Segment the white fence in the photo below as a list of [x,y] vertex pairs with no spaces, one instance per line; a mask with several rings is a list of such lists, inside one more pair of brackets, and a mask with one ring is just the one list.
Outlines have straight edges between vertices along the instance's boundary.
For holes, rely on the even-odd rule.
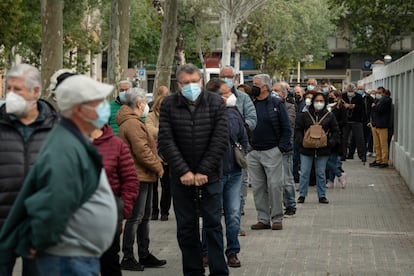
[[365,84],[366,88],[375,88],[382,86],[390,90],[394,105],[394,135],[391,142],[390,156],[390,160],[408,185],[412,193],[414,193],[414,126],[413,122],[414,114],[414,50],[405,56],[387,65],[373,69],[373,74],[360,81]]

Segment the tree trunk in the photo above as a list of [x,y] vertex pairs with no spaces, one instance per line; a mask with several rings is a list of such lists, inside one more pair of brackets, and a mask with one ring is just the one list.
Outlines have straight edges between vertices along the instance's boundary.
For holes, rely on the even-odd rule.
[[230,65],[231,59],[231,50],[232,34],[234,33],[236,25],[234,23],[230,22],[231,18],[228,18],[224,12],[222,12],[221,15],[221,33],[223,41],[222,52],[222,54],[221,67]]
[[130,23],[130,10],[131,0],[112,0],[111,8],[109,37],[108,58],[107,70],[108,82],[116,85],[120,80],[125,79],[128,66],[129,33]]
[[41,60],[42,92],[42,97],[46,97],[46,89],[49,85],[50,79],[53,73],[62,68],[63,64],[63,41],[62,37],[63,31],[63,0],[41,0],[42,39]]
[[174,60],[175,49],[177,34],[177,11],[178,7],[177,0],[170,0],[165,2],[165,12],[162,24],[161,31],[161,37],[159,53],[157,63],[155,79],[153,89],[154,100],[158,95],[158,91],[159,87],[163,85],[168,87],[170,90],[171,71]]

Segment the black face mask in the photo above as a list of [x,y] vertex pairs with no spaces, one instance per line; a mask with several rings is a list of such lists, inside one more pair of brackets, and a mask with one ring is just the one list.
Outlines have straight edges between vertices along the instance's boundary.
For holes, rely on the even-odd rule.
[[295,100],[296,102],[300,102],[302,98],[299,94],[296,94],[295,96]]
[[329,104],[330,103],[334,103],[335,102],[334,98],[330,97],[328,99]]
[[253,97],[256,97],[260,95],[261,90],[260,88],[256,86],[252,86],[252,93]]

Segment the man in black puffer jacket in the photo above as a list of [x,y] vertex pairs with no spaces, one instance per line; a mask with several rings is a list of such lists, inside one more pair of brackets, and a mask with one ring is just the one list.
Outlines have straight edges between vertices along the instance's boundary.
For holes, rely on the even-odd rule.
[[204,275],[203,260],[199,232],[198,218],[199,212],[203,218],[203,226],[205,230],[209,261],[210,275],[228,275],[228,269],[224,257],[221,218],[223,189],[219,181],[221,175],[223,155],[228,146],[228,132],[224,100],[218,95],[201,89],[202,83],[200,72],[198,68],[191,64],[187,64],[179,67],[176,74],[178,86],[180,92],[167,97],[163,102],[160,111],[160,121],[158,141],[159,152],[170,166],[171,170],[171,187],[177,223],[177,238],[182,254],[184,275]]
[[[57,113],[52,106],[47,102],[39,99],[41,92],[41,80],[39,70],[32,66],[27,64],[20,64],[10,69],[7,75],[7,87],[6,102],[0,109],[0,209],[0,230],[5,221],[12,206],[22,186],[24,179],[35,160],[45,138],[58,119]],[[7,268],[0,267],[0,275],[3,269],[7,269],[10,274],[15,263],[11,263]]]

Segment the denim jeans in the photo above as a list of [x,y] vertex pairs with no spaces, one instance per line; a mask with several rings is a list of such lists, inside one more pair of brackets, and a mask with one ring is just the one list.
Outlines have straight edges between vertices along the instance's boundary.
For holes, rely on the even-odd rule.
[[240,219],[241,215],[240,211],[241,205],[241,199],[238,195],[241,193],[242,183],[242,172],[236,172],[229,175],[222,176],[220,179],[220,182],[223,187],[223,206],[225,219],[226,233],[227,246],[225,252],[226,256],[228,256],[232,253],[240,253],[240,244],[238,238],[240,227]]
[[152,203],[152,193],[153,183],[145,182],[140,183],[139,195],[134,204],[133,210],[130,218],[128,218],[125,224],[124,234],[123,239],[122,250],[125,258],[133,258],[133,248],[136,235],[138,247],[138,254],[139,258],[146,258],[149,254],[149,220],[151,215]]
[[98,257],[80,257],[58,256],[45,253],[41,253],[36,259],[36,264],[40,275],[45,276],[54,276],[58,275],[63,276],[99,276],[100,270],[100,263]]
[[296,209],[295,190],[295,184],[293,174],[292,172],[293,168],[293,154],[287,154],[283,156],[284,180],[284,195],[287,209],[288,208]]
[[[222,213],[223,189],[220,182],[207,183],[199,187],[182,185],[176,178],[172,182],[171,189],[173,200],[173,205],[177,223],[177,239],[182,254],[183,272],[184,275],[204,275],[204,271],[202,256],[202,249],[200,239],[200,233],[199,216],[203,217],[203,227],[205,231],[206,242],[208,247],[209,269],[211,275],[228,275],[228,268],[225,259],[224,254],[223,233],[221,221]],[[201,198],[199,198],[199,190],[201,193]]]
[[328,174],[327,179],[332,180],[330,181],[334,182],[335,176],[338,177],[340,177],[342,175],[342,171],[340,170],[339,159],[340,161],[338,154],[331,154],[328,159],[327,164],[327,170]]
[[301,165],[300,186],[299,190],[300,192],[300,196],[306,197],[308,192],[309,180],[312,166],[314,160],[315,162],[315,168],[316,178],[317,192],[318,198],[325,197],[326,189],[326,178],[325,174],[326,166],[329,156],[310,156],[302,154],[300,155],[301,161]]
[[247,157],[249,174],[251,178],[254,200],[257,213],[257,220],[265,224],[276,222],[281,222],[283,219],[283,190],[284,182],[283,159],[282,154],[278,148],[276,147],[265,151],[258,151],[254,150],[249,153]]

